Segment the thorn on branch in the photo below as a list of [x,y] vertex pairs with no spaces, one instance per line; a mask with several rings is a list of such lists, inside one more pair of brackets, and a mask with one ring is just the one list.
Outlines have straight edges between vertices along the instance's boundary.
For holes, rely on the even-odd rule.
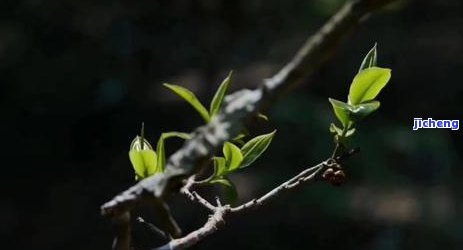
[[141,223],[146,226],[149,230],[150,231],[155,234],[159,236],[161,236],[161,238],[165,240],[169,240],[173,238],[168,234],[154,225],[154,224],[147,222],[141,217],[137,217],[136,221],[137,220],[140,224]]
[[217,195],[216,198],[215,196],[217,206],[220,207],[222,206],[220,199]]

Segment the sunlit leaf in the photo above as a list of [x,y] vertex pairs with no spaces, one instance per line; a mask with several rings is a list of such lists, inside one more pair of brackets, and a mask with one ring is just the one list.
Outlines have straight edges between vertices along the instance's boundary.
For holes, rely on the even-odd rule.
[[336,116],[343,126],[343,127],[347,127],[349,125],[350,119],[350,114],[349,116],[351,105],[348,104],[337,100],[335,99],[329,98],[329,101],[332,105],[334,112]]
[[140,152],[134,151],[130,150],[132,151],[129,151],[129,158],[136,174],[142,178],[144,178],[147,174],[147,173],[144,161],[142,156]]
[[376,50],[377,44],[375,43],[373,47],[366,55],[363,60],[359,69],[359,72],[365,69],[376,66],[377,64],[377,48]]
[[266,121],[270,121],[269,120],[268,116],[265,115],[261,113],[259,113],[258,112],[257,117],[262,119]]
[[213,184],[216,183],[218,183],[226,186],[230,186],[228,187],[232,186],[232,185],[231,181],[225,178],[217,178],[219,179],[214,179],[209,182]]
[[389,69],[376,67],[372,67],[361,71],[355,76],[352,83],[350,87],[349,96],[349,104],[354,105],[364,102],[366,102],[374,99],[385,86],[389,80],[391,76],[391,70]]
[[166,163],[165,148],[165,139],[176,137],[186,140],[191,138],[190,134],[179,132],[165,132],[167,133],[162,133],[159,139],[158,140],[156,149],[157,153],[157,167],[156,172],[163,172],[165,168]]
[[380,106],[380,102],[375,100],[373,101],[371,101],[359,104],[354,106],[351,113],[351,119],[356,122],[362,119],[373,112],[377,110]]
[[346,133],[345,137],[349,137],[353,135],[355,133],[356,129],[354,128],[350,129],[346,132]]
[[210,182],[211,183],[217,183],[222,185],[225,189],[225,202],[228,204],[236,202],[238,197],[238,193],[234,184],[227,178],[218,178],[220,179],[215,179]]
[[145,178],[155,173],[157,165],[157,158],[156,153],[152,148],[149,142],[145,139],[137,135],[133,141],[132,141],[129,152],[129,158],[135,171],[136,175],[140,179]]
[[243,138],[246,137],[246,135],[242,133],[239,134],[232,139],[231,142],[237,145],[242,146],[246,143],[244,141]]
[[217,90],[210,104],[210,117],[212,117],[217,114],[220,110],[226,91],[227,92],[232,76],[232,72],[231,70],[227,77],[223,80],[221,84]]
[[276,130],[268,134],[264,134],[256,137],[247,142],[241,149],[241,151],[243,155],[243,160],[241,164],[240,163],[240,168],[243,168],[248,166],[261,156],[262,153],[267,149],[271,142],[273,138],[276,131]]
[[222,177],[226,175],[227,174],[226,161],[224,157],[213,157],[214,169],[214,176],[217,177]]
[[180,138],[186,140],[191,139],[191,135],[187,133],[173,131],[171,132],[166,132],[162,133],[162,137],[163,135],[164,139],[166,139],[174,137]]
[[243,159],[243,154],[242,154],[240,149],[235,145],[229,142],[225,142],[223,148],[223,153],[225,157],[226,163],[227,168],[229,172],[231,172],[239,167]]
[[342,129],[338,127],[333,123],[331,123],[329,128],[330,132],[337,135],[341,135],[342,133]]
[[189,103],[193,108],[197,110],[197,111],[206,122],[209,122],[210,118],[208,111],[206,109],[200,102],[194,94],[189,90],[183,87],[176,85],[164,83],[164,86],[170,89]]

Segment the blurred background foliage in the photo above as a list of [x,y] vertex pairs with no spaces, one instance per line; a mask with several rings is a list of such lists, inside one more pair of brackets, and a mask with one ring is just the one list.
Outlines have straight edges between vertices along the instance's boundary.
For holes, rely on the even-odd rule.
[[[162,86],[163,81],[189,87],[205,102],[210,100],[216,87],[231,68],[235,73],[232,90],[256,87],[263,78],[271,76],[290,58],[308,35],[313,33],[344,1],[340,0],[243,1],[205,0],[145,1],[88,1],[0,0],[0,100],[3,164],[0,216],[2,244],[6,249],[109,249],[112,238],[110,222],[99,215],[99,205],[135,182],[127,154],[130,142],[139,130],[141,121],[145,121],[147,138],[154,143],[162,131],[175,130],[187,132],[201,124],[201,119],[190,107]],[[400,1],[365,21],[340,48],[332,60],[302,85],[269,110],[270,124],[263,122],[251,126],[254,133],[267,132],[276,127],[278,132],[269,150],[254,166],[232,176],[243,201],[259,195],[306,167],[328,157],[333,145],[327,126],[334,120],[327,98],[345,99],[349,84],[366,52],[378,41],[379,66],[392,68],[392,79],[379,98],[383,104],[380,110],[361,124],[354,142],[362,151],[347,164],[348,183],[341,187],[332,187],[325,183],[317,183],[287,194],[265,207],[228,218],[226,227],[193,249],[363,249],[384,250],[407,249],[463,249],[461,132],[442,129],[412,131],[413,118],[462,119],[463,89],[461,74],[463,63],[463,4],[460,0],[424,1]],[[186,232],[205,222],[207,212],[179,197],[172,197],[172,209]],[[138,250],[159,244],[160,240],[135,223],[134,243]],[[140,208],[133,213],[156,223],[156,217],[149,208]],[[168,143],[168,152],[172,152],[182,144],[174,141]]]

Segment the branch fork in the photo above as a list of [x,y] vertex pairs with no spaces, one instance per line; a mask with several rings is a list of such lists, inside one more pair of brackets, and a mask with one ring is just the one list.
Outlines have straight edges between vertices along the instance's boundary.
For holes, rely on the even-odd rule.
[[[101,206],[101,213],[117,220],[130,216],[129,211],[141,203],[154,200],[156,204],[160,204],[160,210],[164,215],[171,216],[163,199],[181,188],[180,192],[186,195],[190,200],[198,202],[213,212],[203,227],[181,238],[175,239],[158,249],[183,249],[193,245],[206,236],[215,231],[227,213],[240,211],[260,205],[284,190],[289,190],[314,179],[317,174],[326,169],[330,162],[326,161],[304,171],[259,198],[255,199],[234,208],[218,203],[216,207],[196,193],[189,191],[192,186],[189,181],[200,171],[211,156],[224,142],[233,138],[240,130],[247,118],[259,110],[268,106],[280,96],[292,89],[310,76],[325,63],[337,48],[342,40],[366,17],[373,11],[393,1],[394,0],[351,0],[346,2],[335,15],[312,36],[305,43],[299,50],[290,62],[285,65],[279,72],[272,77],[264,80],[260,87],[254,90],[242,90],[227,96],[221,112],[209,123],[196,129],[192,135],[192,139],[186,141],[182,147],[169,158],[164,172],[144,179]],[[129,223],[118,224],[119,230],[114,241],[113,249],[122,250],[130,250],[130,227]],[[176,223],[170,222],[175,227]],[[340,161],[342,157],[335,160]],[[186,185],[181,185],[186,181]]]

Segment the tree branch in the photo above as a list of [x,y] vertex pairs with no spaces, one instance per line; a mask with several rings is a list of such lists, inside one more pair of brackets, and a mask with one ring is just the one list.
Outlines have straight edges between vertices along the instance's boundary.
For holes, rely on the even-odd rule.
[[287,181],[278,186],[258,199],[254,199],[246,203],[236,207],[231,208],[231,212],[239,212],[245,209],[257,206],[263,205],[263,203],[272,198],[275,197],[283,191],[291,189],[301,184],[306,177],[307,179],[303,182],[313,179],[317,173],[321,171],[326,164],[326,161],[310,168],[306,169],[297,175],[293,177]]
[[200,228],[196,230],[181,238],[176,239],[171,241],[165,245],[153,250],[174,250],[185,249],[192,246],[196,244],[207,236],[217,231],[218,230],[218,226],[224,223],[224,218],[225,214],[229,211],[229,206],[221,206],[215,208],[213,214],[209,218],[207,222]]
[[268,79],[255,90],[242,90],[227,96],[222,111],[208,124],[198,128],[194,131],[192,139],[186,141],[182,148],[172,155],[168,160],[165,172],[145,179],[115,197],[100,208],[103,215],[115,216],[129,210],[145,199],[160,199],[179,189],[183,180],[196,173],[202,168],[218,147],[237,134],[246,118],[253,114],[264,105],[268,105],[280,94],[287,91],[305,79],[321,66],[333,53],[342,39],[347,36],[360,20],[372,11],[394,0],[353,0],[346,3],[319,31],[309,38],[291,61],[274,76]]
[[[118,219],[140,203],[153,200],[158,204],[163,204],[163,198],[180,189],[184,180],[197,173],[204,167],[217,148],[237,134],[247,118],[254,114],[260,109],[269,105],[278,97],[300,83],[318,69],[332,55],[339,44],[368,13],[394,0],[353,0],[347,2],[335,15],[312,36],[305,43],[290,62],[271,78],[267,79],[255,90],[242,90],[229,95],[225,99],[224,105],[220,113],[209,123],[196,129],[193,133],[192,139],[186,141],[182,147],[169,158],[164,172],[145,179],[123,192],[101,206],[101,213]],[[204,227],[200,229],[194,235],[190,234],[185,237],[201,237],[212,232],[216,224],[221,221],[227,209],[220,209],[215,211]],[[273,191],[278,194],[279,190],[292,188],[314,177],[308,176],[302,176]],[[242,208],[238,207],[233,209],[237,211],[259,204],[259,200],[245,203]],[[260,203],[274,196],[270,193],[261,198]],[[170,243],[181,246],[185,244],[179,239]],[[124,250],[129,248],[120,248]]]
[[284,66],[276,75],[265,81],[266,88],[276,95],[290,90],[296,85],[303,81],[320,67],[325,62],[332,56],[339,45],[344,39],[357,25],[361,21],[373,11],[395,0],[352,0],[346,2],[329,21],[322,26],[315,34],[310,37],[306,41],[289,63]]
[[219,226],[224,223],[224,217],[230,213],[240,212],[244,210],[262,205],[267,201],[274,197],[275,197],[282,193],[283,191],[292,189],[308,181],[314,180],[317,174],[327,167],[331,166],[332,159],[327,160],[310,168],[304,170],[297,175],[286,181],[259,198],[250,201],[239,206],[233,208],[228,205],[222,206],[218,200],[217,206],[214,206],[195,192],[188,190],[194,186],[194,179],[191,177],[182,189],[182,191],[189,199],[202,205],[213,212],[207,222],[200,228],[183,237],[171,241],[165,245],[155,249],[156,250],[178,250],[190,247],[196,244],[207,236],[217,231]]
[[115,237],[112,244],[112,249],[115,250],[130,250],[131,238],[130,214],[129,212],[125,212],[116,217],[113,217],[113,224],[115,232]]
[[157,227],[153,224],[145,221],[142,217],[137,217],[137,221],[140,223],[141,223],[147,227],[151,232],[159,236],[163,239],[165,240],[169,240],[170,238],[170,236],[168,235],[162,230]]

